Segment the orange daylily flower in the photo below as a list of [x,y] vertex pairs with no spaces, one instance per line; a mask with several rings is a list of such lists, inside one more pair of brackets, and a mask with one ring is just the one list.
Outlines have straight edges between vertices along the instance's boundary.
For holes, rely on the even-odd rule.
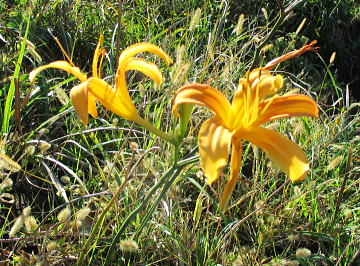
[[73,105],[81,120],[84,124],[88,124],[88,116],[89,112],[95,119],[97,115],[95,99],[97,100],[108,109],[114,113],[128,120],[148,125],[138,114],[136,108],[131,99],[128,90],[126,82],[126,77],[125,73],[130,70],[136,70],[141,72],[149,77],[159,84],[162,83],[162,76],[160,71],[156,65],[143,59],[133,57],[142,52],[150,52],[155,54],[166,61],[168,65],[172,63],[170,57],[160,48],[155,45],[148,43],[140,43],[132,45],[125,49],[121,54],[118,63],[118,67],[115,78],[116,82],[115,89],[105,81],[101,79],[100,72],[105,51],[102,47],[102,43],[103,37],[101,36],[95,52],[92,66],[93,74],[90,78],[71,62],[69,57],[70,63],[66,61],[56,61],[33,70],[29,75],[30,81],[33,81],[38,73],[43,70],[49,68],[55,68],[63,70],[73,75],[82,82],[78,85],[74,86],[70,91],[70,97]]
[[[61,49],[66,57],[67,57],[68,61],[61,60],[57,61],[51,63],[37,68],[30,72],[29,77],[31,83],[35,78],[42,70],[50,68],[56,68],[65,71],[70,74],[74,76],[83,83],[87,81],[88,79],[87,75],[81,71],[78,67],[75,66],[70,58],[63,49],[60,43],[56,39]],[[101,78],[101,71],[103,59],[106,52],[102,47],[103,35],[100,35],[99,41],[95,50],[93,58],[92,71],[94,77]],[[97,119],[98,115],[96,108],[96,104],[94,96],[91,94],[85,96],[88,100],[86,112],[90,114]],[[70,90],[70,97],[72,92],[75,88],[76,91],[77,86]]]
[[[177,91],[174,101],[173,111],[174,115],[179,116],[178,105],[188,103],[207,107],[214,113],[213,117],[205,121],[201,126],[198,138],[200,161],[203,172],[207,179],[207,184],[211,184],[219,178],[222,168],[226,165],[229,154],[231,150],[230,169],[230,176],[220,200],[220,209],[223,210],[227,204],[235,187],[237,178],[241,168],[242,154],[242,141],[246,140],[264,150],[273,162],[290,177],[291,181],[297,181],[305,178],[309,167],[305,154],[296,143],[276,132],[261,126],[266,123],[275,119],[302,116],[318,117],[318,109],[316,103],[308,96],[295,94],[279,96],[275,95],[283,86],[284,81],[281,75],[273,75],[267,70],[277,64],[272,62],[268,67],[255,69],[247,73],[245,78],[240,79],[239,87],[235,93],[231,102],[219,91],[208,85],[195,83],[185,85]],[[292,56],[288,54],[281,57],[286,59],[299,55],[294,52]],[[284,61],[279,58],[277,62]]]

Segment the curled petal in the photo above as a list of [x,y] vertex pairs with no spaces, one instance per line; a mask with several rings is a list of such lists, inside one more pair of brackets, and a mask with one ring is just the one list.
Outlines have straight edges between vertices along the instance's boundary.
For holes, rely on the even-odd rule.
[[258,126],[272,120],[282,118],[303,116],[318,117],[318,108],[316,103],[310,97],[303,95],[286,95],[282,96],[278,96],[267,100],[260,104],[259,109],[259,117],[255,125]]
[[237,139],[233,138],[232,143],[231,163],[230,164],[230,177],[225,187],[219,203],[219,208],[222,212],[226,208],[236,185],[237,178],[241,168],[242,154],[242,144],[240,139]]
[[96,100],[94,96],[93,95],[89,93],[88,96],[88,113],[89,113],[95,118],[99,117],[98,116],[98,113],[96,107]]
[[275,75],[277,76],[273,76],[265,78],[260,80],[259,87],[259,100],[261,101],[266,97],[272,95],[273,95],[279,91],[283,86],[284,82],[283,77],[280,75]]
[[87,82],[83,82],[78,85],[74,86],[70,91],[70,98],[73,105],[79,117],[83,124],[88,124],[88,97]]
[[252,70],[249,74],[248,79],[250,84],[253,91],[257,89],[259,90],[259,97],[260,101],[266,97],[267,96],[272,95],[278,92],[283,86],[284,80],[283,82],[283,77],[280,75],[273,76],[270,72],[264,69],[259,68]]
[[60,69],[61,70],[65,71],[70,74],[74,76],[80,80],[82,82],[86,81],[87,77],[86,74],[82,73],[80,69],[77,67],[72,66],[71,64],[66,61],[56,61],[40,67],[39,67],[30,72],[29,77],[30,81],[32,82],[38,74],[40,72],[45,69],[52,68]]
[[229,102],[225,96],[219,91],[205,84],[193,83],[195,84],[188,84],[182,87],[178,90],[174,99],[174,105],[172,109],[175,116],[180,116],[177,110],[178,104],[188,103],[200,105],[205,106],[215,113],[216,116],[224,126],[228,127],[231,123],[232,115],[232,111],[231,106]]
[[311,44],[305,45],[299,49],[285,54],[269,62],[264,68],[270,70],[274,67],[282,62],[298,56],[308,51],[317,51],[318,47],[312,47],[318,42],[315,40],[310,43]]
[[162,84],[162,75],[160,71],[156,65],[140,58],[132,58],[128,63],[126,66],[125,71],[134,70],[136,70],[141,72],[152,79],[158,84]]
[[[117,71],[115,81],[116,79],[116,90],[118,90],[120,94],[124,95],[130,98],[126,84],[126,77],[125,73],[127,68],[128,63],[133,60],[133,56],[139,53],[144,52],[149,52],[154,53],[160,57],[165,60],[168,65],[172,63],[171,59],[162,49],[155,45],[148,43],[139,43],[130,46],[124,50],[121,54],[119,58]],[[150,74],[150,72],[147,73]],[[149,71],[149,66],[148,69]]]
[[243,138],[259,147],[265,151],[270,158],[280,169],[286,173],[293,182],[303,180],[306,176],[309,166],[305,154],[297,144],[278,133],[272,130],[265,128],[260,127],[256,127],[248,132],[242,135]]
[[125,49],[121,54],[119,58],[119,67],[125,68],[130,58],[142,52],[150,52],[155,54],[166,61],[167,65],[171,64],[172,62],[171,58],[165,53],[162,49],[155,45],[150,43],[138,43],[130,46]]
[[213,118],[204,122],[201,127],[198,138],[199,146],[200,163],[202,168],[203,172],[207,179],[207,184],[210,184],[217,180],[219,176],[222,169],[226,164],[229,153],[231,141],[231,133],[225,128],[219,124],[218,125],[217,121]]
[[[284,81],[281,75],[272,76],[270,72],[264,69],[255,69],[247,73],[246,78],[242,78],[239,83],[239,87],[235,93],[233,99],[232,104],[234,109],[234,113],[239,113],[241,108],[250,108],[250,105],[257,105],[266,97],[274,94],[280,90],[283,86]],[[247,103],[248,107],[245,106]]]
[[108,109],[112,112],[126,119],[131,121],[135,121],[138,117],[136,109],[130,98],[126,96],[118,94],[108,83],[101,79],[95,77],[88,79],[88,89],[91,94],[94,95],[97,100]]
[[102,50],[103,36],[101,33],[99,40],[99,41],[95,50],[93,58],[92,69],[92,73],[94,77],[102,78],[101,77],[101,72],[100,74],[101,68],[101,61],[99,67],[99,58],[103,56],[105,52],[103,48]]

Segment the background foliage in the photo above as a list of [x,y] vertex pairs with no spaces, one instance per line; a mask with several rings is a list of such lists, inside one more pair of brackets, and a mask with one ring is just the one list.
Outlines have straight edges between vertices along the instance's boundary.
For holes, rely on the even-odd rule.
[[[149,193],[150,189],[171,166],[172,148],[140,128],[102,109],[98,120],[93,119],[87,129],[80,123],[69,102],[67,94],[76,81],[62,72],[54,70],[44,71],[36,84],[29,84],[28,74],[34,67],[65,58],[53,38],[58,38],[75,64],[86,72],[90,72],[93,53],[100,33],[104,34],[107,53],[103,76],[112,83],[116,66],[116,59],[122,49],[136,42],[152,42],[164,49],[176,61],[168,68],[162,68],[166,80],[160,91],[139,73],[131,73],[128,78],[136,104],[143,116],[170,133],[175,127],[176,120],[170,116],[171,99],[176,90],[188,81],[209,83],[231,97],[240,78],[249,70],[257,46],[268,35],[281,11],[296,1],[210,1],[206,0],[170,1],[123,1],[119,7],[119,1],[37,0],[0,1],[0,120],[2,124],[1,151],[19,163],[24,171],[12,172],[2,163],[0,214],[0,261],[28,264],[35,263],[62,265],[75,264],[94,223],[114,192],[124,181],[128,174],[132,173],[116,205],[107,214],[87,257],[88,263],[103,264],[112,239],[125,220]],[[318,40],[319,52],[307,54],[281,65],[275,70],[288,78],[284,92],[296,90],[315,97],[321,110],[321,119],[293,119],[270,125],[302,145],[308,156],[312,169],[306,181],[295,184],[285,183],[286,177],[256,148],[245,143],[242,175],[228,211],[223,216],[217,211],[218,197],[224,182],[219,182],[211,187],[205,186],[203,177],[197,163],[192,164],[176,179],[168,192],[162,196],[148,224],[142,229],[141,222],[148,209],[141,211],[130,224],[118,245],[115,262],[119,264],[131,263],[193,265],[259,265],[358,265],[360,255],[359,154],[359,125],[360,7],[355,0],[308,0],[301,3],[275,32],[256,64],[261,65],[314,39]],[[40,227],[30,234],[23,228],[12,238],[8,234],[26,206],[31,206],[33,215]],[[209,114],[199,107],[191,123],[189,134],[180,152],[185,156],[195,145],[199,126]],[[74,213],[88,206],[92,210],[79,228],[73,225],[79,220]],[[71,223],[60,222],[56,215],[66,206],[71,207]],[[311,256],[301,256],[299,248],[311,250]],[[162,190],[158,190],[149,200],[150,207]],[[244,14],[243,26],[239,21],[240,14]],[[62,191],[67,196],[72,204],[67,204]],[[10,177],[13,185],[4,185]],[[56,179],[60,180],[57,186],[51,185]],[[329,59],[336,52],[335,61]]]

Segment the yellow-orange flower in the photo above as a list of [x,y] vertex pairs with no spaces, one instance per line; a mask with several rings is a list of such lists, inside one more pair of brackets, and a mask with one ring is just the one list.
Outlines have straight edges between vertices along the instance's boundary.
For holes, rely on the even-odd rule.
[[88,124],[88,114],[90,113],[93,117],[97,117],[95,98],[108,109],[114,113],[128,120],[143,124],[147,123],[138,114],[129,94],[126,82],[126,77],[125,73],[130,70],[136,70],[141,72],[149,77],[159,84],[162,82],[162,76],[160,71],[156,65],[143,59],[133,57],[142,52],[150,52],[155,54],[165,60],[168,65],[173,62],[169,56],[161,49],[155,45],[148,43],[140,43],[132,45],[125,49],[120,55],[115,80],[116,84],[115,89],[109,84],[101,78],[101,67],[105,51],[102,47],[103,36],[101,36],[94,55],[92,68],[93,76],[90,78],[71,62],[70,58],[68,58],[69,62],[65,61],[56,61],[46,65],[34,69],[29,75],[30,81],[33,81],[40,71],[49,68],[55,68],[63,70],[73,75],[82,82],[74,87],[70,90],[70,97],[73,105],[81,120],[84,124]]
[[[55,68],[60,69],[76,77],[81,83],[85,83],[88,79],[87,75],[81,71],[78,67],[76,67],[68,56],[63,49],[59,42],[58,43],[60,46],[68,60],[67,62],[62,60],[53,62],[43,66],[37,68],[30,72],[29,77],[30,81],[33,81],[35,78],[42,70],[50,68]],[[101,35],[93,57],[92,71],[94,77],[101,78],[101,68],[104,56],[106,51],[102,48],[103,36]],[[98,114],[97,115],[96,104],[93,94],[85,95],[88,100],[86,113],[90,113],[93,117],[97,118]],[[74,88],[76,91],[77,86],[70,90],[70,97]],[[81,120],[85,123],[88,121]]]
[[283,86],[283,77],[279,75],[273,75],[268,71],[274,64],[248,72],[245,78],[240,79],[239,87],[235,93],[231,102],[219,91],[207,85],[198,83],[185,85],[177,91],[174,101],[173,112],[178,117],[178,105],[186,103],[195,104],[208,107],[215,115],[203,123],[198,136],[200,164],[209,185],[219,178],[222,168],[226,165],[229,154],[231,150],[230,171],[230,176],[220,200],[220,209],[224,210],[234,189],[240,171],[242,156],[242,140],[249,141],[264,150],[273,162],[294,181],[302,180],[306,176],[309,166],[305,154],[296,143],[276,132],[260,126],[275,119],[302,116],[318,117],[318,109],[316,103],[308,96],[295,94],[279,96],[275,95]]

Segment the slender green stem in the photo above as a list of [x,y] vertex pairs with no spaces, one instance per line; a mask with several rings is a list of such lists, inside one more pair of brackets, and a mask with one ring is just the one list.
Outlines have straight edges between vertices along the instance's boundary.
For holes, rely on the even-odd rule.
[[176,138],[173,136],[167,133],[166,133],[155,127],[148,121],[144,119],[139,116],[135,121],[137,123],[148,130],[166,141],[176,145]]

